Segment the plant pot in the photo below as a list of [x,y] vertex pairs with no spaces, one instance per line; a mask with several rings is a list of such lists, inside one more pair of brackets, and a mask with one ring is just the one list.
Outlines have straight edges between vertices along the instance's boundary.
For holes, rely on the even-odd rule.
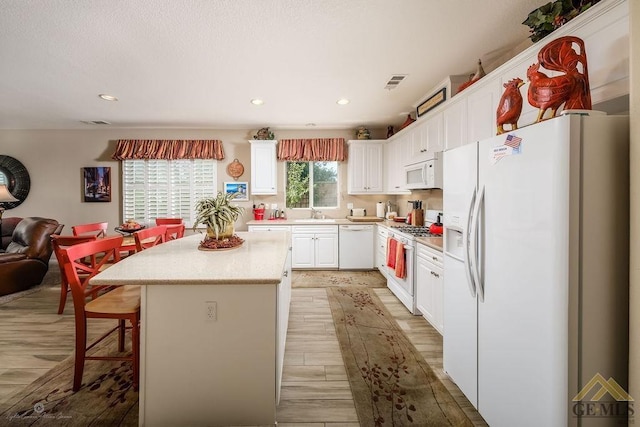
[[226,226],[224,230],[220,231],[217,237],[216,236],[215,232],[212,228],[208,227],[207,228],[207,236],[212,239],[216,239],[221,240],[227,239],[233,236],[234,234],[234,224],[232,223]]

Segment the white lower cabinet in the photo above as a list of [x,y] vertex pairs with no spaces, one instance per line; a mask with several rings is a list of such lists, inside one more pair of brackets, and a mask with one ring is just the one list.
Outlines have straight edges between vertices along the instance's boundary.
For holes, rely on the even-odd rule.
[[287,334],[291,297],[292,276],[291,265],[291,247],[289,250],[285,265],[283,269],[282,282],[278,285],[277,302],[277,336],[276,379],[276,405],[280,400],[286,339]]
[[443,307],[444,307],[443,292],[443,258],[442,253],[423,244],[417,244],[417,251],[416,274],[416,304],[418,309],[426,320],[441,334],[444,334]]
[[387,277],[388,269],[386,261],[388,231],[386,227],[378,225],[377,227],[376,250],[376,257],[375,261],[376,267],[385,278]]
[[338,257],[338,226],[292,226],[292,267],[295,269],[308,269],[312,268],[323,269],[329,269],[338,268],[339,264]]

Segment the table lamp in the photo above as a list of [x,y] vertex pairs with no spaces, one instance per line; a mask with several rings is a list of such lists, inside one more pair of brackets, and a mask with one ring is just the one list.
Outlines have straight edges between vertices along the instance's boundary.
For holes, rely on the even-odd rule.
[[2,216],[5,209],[3,205],[3,203],[10,202],[18,202],[19,200],[12,195],[9,191],[6,185],[0,185],[0,237],[2,234],[1,235],[2,220]]

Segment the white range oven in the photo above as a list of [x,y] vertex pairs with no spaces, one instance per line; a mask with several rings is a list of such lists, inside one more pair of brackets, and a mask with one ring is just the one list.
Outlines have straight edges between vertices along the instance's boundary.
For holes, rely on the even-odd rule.
[[420,315],[416,308],[415,295],[415,283],[414,279],[415,271],[415,248],[416,244],[415,239],[412,235],[400,231],[400,228],[408,228],[406,227],[391,227],[388,233],[388,238],[397,240],[397,244],[404,244],[406,272],[405,277],[397,277],[394,270],[389,270],[387,277],[387,286],[391,291],[407,308],[413,315]]
[[441,236],[429,233],[429,228],[430,222],[426,222],[426,226],[414,226],[408,225],[389,227],[388,238],[395,239],[398,244],[403,244],[406,269],[406,275],[403,277],[397,277],[394,270],[389,269],[387,276],[387,286],[391,291],[413,315],[422,315],[416,307],[416,283],[415,279],[416,271],[416,237],[426,237]]

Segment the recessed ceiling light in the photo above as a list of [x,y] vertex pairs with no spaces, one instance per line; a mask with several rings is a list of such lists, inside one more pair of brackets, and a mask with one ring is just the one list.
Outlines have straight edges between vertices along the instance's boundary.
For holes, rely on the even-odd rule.
[[102,99],[108,101],[118,101],[118,98],[114,96],[106,94],[99,94],[98,96]]
[[264,101],[261,99],[259,99],[255,98],[257,99],[252,99],[250,102],[254,105],[260,105],[264,104]]
[[306,125],[304,126],[311,127],[315,127],[316,125],[316,123],[306,123]]
[[336,101],[338,105],[345,105],[349,104],[350,101],[349,100],[345,98],[342,98]]

